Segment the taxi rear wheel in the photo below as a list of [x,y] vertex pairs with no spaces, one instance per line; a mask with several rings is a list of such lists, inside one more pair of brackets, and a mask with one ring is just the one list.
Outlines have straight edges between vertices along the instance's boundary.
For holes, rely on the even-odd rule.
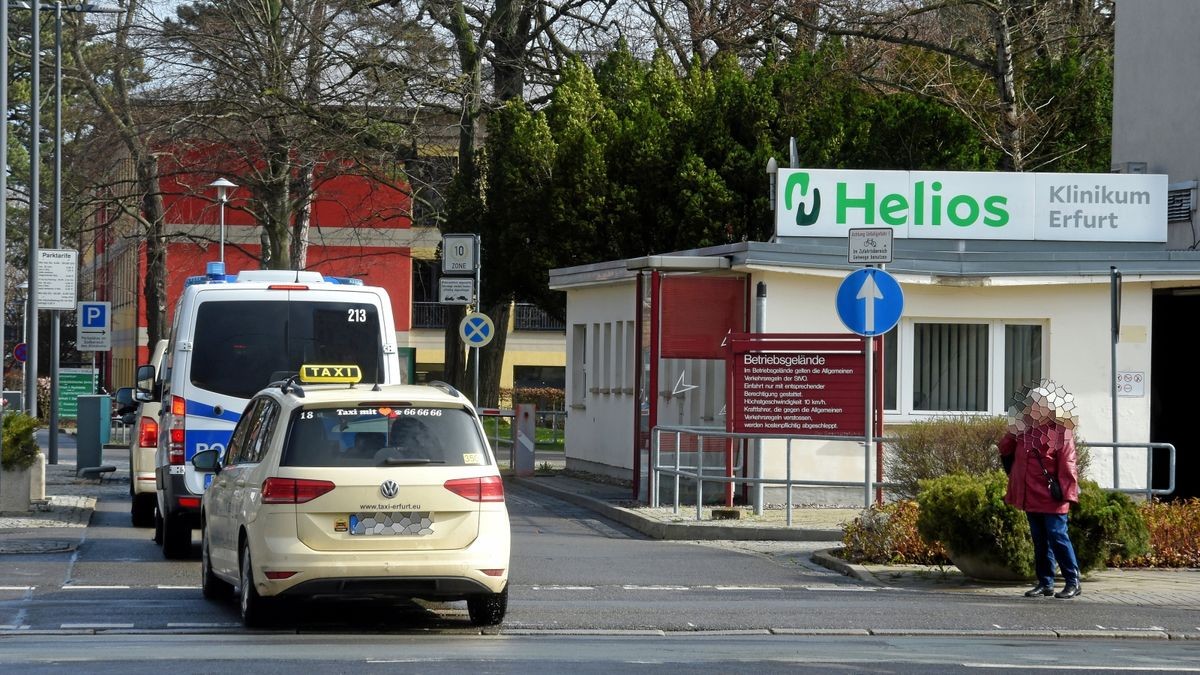
[[156,525],[155,516],[156,505],[155,500],[155,495],[144,493],[133,495],[131,506],[131,522],[134,527],[148,527]]
[[245,627],[257,627],[265,625],[268,621],[269,615],[269,600],[260,596],[255,587],[253,579],[253,568],[250,551],[248,545],[243,544],[241,553],[239,601],[241,617]]
[[507,610],[508,588],[499,593],[474,596],[467,599],[468,613],[472,624],[479,626],[492,626],[499,625],[503,620]]
[[154,509],[153,520],[154,518],[154,528],[155,528],[153,540],[155,544],[162,545],[163,541],[163,520],[156,502]]
[[205,531],[202,537],[202,593],[205,598],[213,600],[223,600],[232,596],[233,592],[233,585],[214,575],[211,563],[207,532]]

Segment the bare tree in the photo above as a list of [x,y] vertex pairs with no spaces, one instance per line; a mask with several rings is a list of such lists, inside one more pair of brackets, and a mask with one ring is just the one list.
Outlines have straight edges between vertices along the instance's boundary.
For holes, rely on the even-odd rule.
[[1110,0],[822,0],[818,18],[794,16],[798,23],[826,35],[846,38],[869,56],[870,66],[862,71],[866,79],[880,85],[904,89],[940,100],[963,113],[1004,157],[1004,168],[1017,171],[1034,168],[1062,150],[1049,151],[1047,141],[1060,131],[1053,94],[1040,94],[1030,86],[1029,68],[1036,59],[1055,58],[1069,51],[1087,58],[1108,58],[1112,44],[1112,9]]

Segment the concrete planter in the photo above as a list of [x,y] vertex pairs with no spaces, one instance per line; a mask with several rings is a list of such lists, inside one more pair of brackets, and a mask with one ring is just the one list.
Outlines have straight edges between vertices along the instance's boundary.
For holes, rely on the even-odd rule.
[[19,470],[8,470],[0,469],[0,512],[29,512],[31,503],[31,468]]

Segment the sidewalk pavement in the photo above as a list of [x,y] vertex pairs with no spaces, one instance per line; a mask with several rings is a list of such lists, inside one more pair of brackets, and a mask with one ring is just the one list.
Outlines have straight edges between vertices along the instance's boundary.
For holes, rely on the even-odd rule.
[[[795,508],[790,528],[786,523],[786,514],[783,508],[765,508],[763,515],[754,515],[752,509],[743,509],[739,520],[712,520],[711,508],[704,508],[698,522],[694,506],[675,513],[672,506],[651,508],[634,501],[629,487],[562,475],[513,478],[517,484],[591,510],[653,538],[680,540],[761,540],[783,542],[828,542],[828,547],[811,553],[812,562],[875,586],[914,591],[930,591],[993,597],[1015,597],[1028,589],[1032,582],[983,582],[966,577],[954,566],[888,565],[863,565],[846,562],[834,555],[841,539],[842,525],[858,516],[860,508]],[[1084,593],[1075,600],[1079,602],[1147,606],[1166,606],[1195,610],[1200,609],[1200,569],[1177,569],[1111,568],[1090,573],[1083,578]]]
[[[767,508],[760,516],[745,508],[737,520],[712,520],[712,508],[704,508],[698,521],[694,509],[683,507],[676,514],[672,505],[651,508],[632,499],[631,488],[598,477],[560,472],[510,480],[515,484],[582,507],[653,538],[673,540],[742,541],[771,542],[775,551],[785,553],[791,548],[820,565],[878,587],[917,591],[931,591],[993,597],[1018,595],[1030,586],[1025,583],[984,583],[965,577],[953,566],[938,567],[907,565],[859,565],[840,560],[833,552],[839,547],[842,525],[859,515],[858,508],[794,508],[791,527],[787,525],[784,508]],[[46,466],[46,504],[28,513],[0,513],[0,554],[72,551],[82,539],[98,499],[127,500],[128,468],[123,461],[115,461],[118,470],[102,478],[76,478],[74,460]],[[1107,569],[1088,574],[1083,581],[1084,593],[1077,602],[1200,609],[1200,569]]]

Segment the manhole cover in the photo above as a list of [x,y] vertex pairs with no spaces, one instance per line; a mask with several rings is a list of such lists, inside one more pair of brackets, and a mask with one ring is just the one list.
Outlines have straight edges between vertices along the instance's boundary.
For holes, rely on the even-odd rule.
[[66,540],[18,540],[0,543],[0,554],[37,554],[67,552],[75,550],[78,542]]

